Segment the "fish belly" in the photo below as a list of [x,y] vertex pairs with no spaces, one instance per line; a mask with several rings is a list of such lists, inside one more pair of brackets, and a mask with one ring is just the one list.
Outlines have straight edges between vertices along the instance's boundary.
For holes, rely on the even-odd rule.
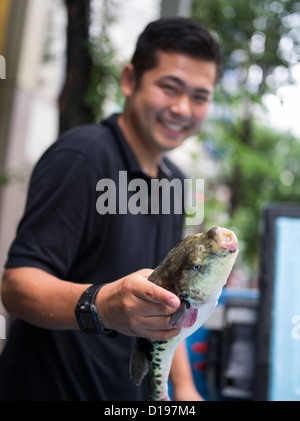
[[161,341],[153,342],[152,360],[149,369],[149,389],[148,400],[155,400],[160,401],[169,400],[168,389],[168,382],[171,365],[174,354],[179,344],[201,327],[207,320],[213,311],[218,301],[219,300],[214,300],[201,305],[197,309],[197,318],[193,326],[186,328],[182,328],[179,335],[167,341]]

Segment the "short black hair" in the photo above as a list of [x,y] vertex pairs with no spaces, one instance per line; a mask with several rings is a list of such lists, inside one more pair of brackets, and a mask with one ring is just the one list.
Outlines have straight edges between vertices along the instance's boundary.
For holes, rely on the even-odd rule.
[[189,18],[179,17],[162,18],[148,24],[137,40],[136,48],[131,60],[135,70],[137,84],[145,71],[150,70],[157,65],[157,51],[181,53],[196,58],[208,61],[215,62],[217,69],[217,82],[221,76],[222,68],[222,55],[219,43],[199,22]]

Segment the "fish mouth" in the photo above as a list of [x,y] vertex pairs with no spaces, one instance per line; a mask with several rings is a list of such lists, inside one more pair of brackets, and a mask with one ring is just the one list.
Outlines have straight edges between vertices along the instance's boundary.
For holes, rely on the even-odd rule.
[[234,252],[238,250],[238,241],[236,236],[234,232],[226,228],[217,227],[213,227],[210,231],[216,241],[219,245],[219,246],[232,252]]

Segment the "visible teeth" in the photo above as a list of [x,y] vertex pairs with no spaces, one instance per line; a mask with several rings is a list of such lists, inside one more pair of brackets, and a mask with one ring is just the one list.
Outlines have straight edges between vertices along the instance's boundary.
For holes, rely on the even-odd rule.
[[183,127],[172,124],[168,124],[167,126],[172,130],[176,131],[180,131],[182,128]]
[[170,129],[171,130],[175,131],[179,131],[183,130],[184,127],[183,126],[170,123],[168,123],[164,122],[163,124],[165,127]]

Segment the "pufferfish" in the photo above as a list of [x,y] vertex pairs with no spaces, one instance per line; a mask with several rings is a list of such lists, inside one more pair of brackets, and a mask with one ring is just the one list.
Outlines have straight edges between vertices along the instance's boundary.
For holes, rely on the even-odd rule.
[[204,233],[191,234],[181,241],[172,249],[161,263],[152,273],[148,280],[170,291],[179,297],[181,305],[173,314],[170,319],[170,327],[181,328],[179,335],[165,341],[154,341],[144,338],[137,338],[130,362],[130,374],[133,381],[136,385],[140,384],[144,377],[148,372],[149,390],[147,400],[158,401],[166,401],[170,400],[168,392],[168,379],[174,353],[179,344],[203,325],[208,319],[216,307],[223,288],[227,281],[238,254],[238,241],[236,235],[226,228],[215,227]]

